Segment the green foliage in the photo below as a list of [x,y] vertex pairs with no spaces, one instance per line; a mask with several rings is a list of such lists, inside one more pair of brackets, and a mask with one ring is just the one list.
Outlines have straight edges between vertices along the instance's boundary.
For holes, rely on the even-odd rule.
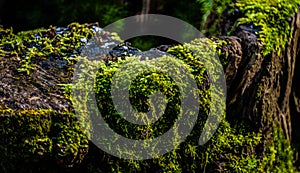
[[[139,61],[139,58],[128,58],[125,60],[120,60],[116,62],[112,62],[109,66],[101,65],[96,78],[96,93],[99,110],[106,121],[114,131],[128,138],[135,139],[147,139],[159,136],[164,133],[173,125],[180,110],[179,93],[177,86],[183,85],[176,83],[164,72],[163,67],[142,73],[135,71],[134,72],[139,74],[130,85],[129,90],[131,105],[137,110],[142,112],[147,111],[150,106],[149,103],[149,97],[153,92],[158,91],[162,92],[164,94],[168,104],[163,116],[156,122],[148,126],[139,126],[125,121],[116,110],[113,104],[111,93],[112,78],[121,67],[123,65],[127,63],[131,64]],[[105,156],[108,160],[112,159],[114,164],[108,166],[112,168],[106,167],[108,172],[135,172],[141,169],[148,170],[155,168],[164,172],[180,172],[189,170],[191,171],[199,169],[199,152],[199,147],[196,141],[198,140],[204,122],[200,120],[205,118],[209,111],[209,93],[208,88],[203,87],[206,83],[205,70],[202,62],[198,58],[193,56],[191,51],[188,50],[187,46],[178,46],[173,48],[171,52],[175,54],[177,53],[177,58],[188,64],[186,66],[194,76],[197,84],[199,88],[198,92],[201,96],[199,102],[201,105],[199,122],[197,122],[197,130],[190,136],[190,140],[165,155],[158,158],[145,161],[135,161],[112,158],[111,156]],[[166,59],[162,57],[160,60],[163,64],[170,63],[170,59]],[[123,78],[116,81],[122,82]]]
[[228,60],[229,60],[228,56],[228,52],[222,52],[222,48],[226,46],[231,44],[231,42],[227,40],[223,40],[218,38],[215,40],[214,41],[216,45],[217,54],[219,58],[220,62],[224,68],[225,67],[228,65]]
[[51,2],[59,8],[55,9],[59,12],[59,18],[58,23],[63,24],[71,22],[88,22],[86,21],[95,22],[99,22],[101,26],[105,26],[122,18],[127,14],[126,9],[126,4],[118,4],[118,2],[114,1],[89,0],[82,2],[84,1],[77,0],[73,1],[71,5],[68,1],[62,0],[54,0],[56,1]]
[[238,0],[234,6],[239,9],[243,14],[244,12],[245,17],[239,19],[239,24],[252,24],[261,28],[261,31],[258,32],[259,36],[259,40],[261,40],[265,47],[263,51],[264,56],[271,53],[271,52],[276,51],[279,55],[281,52],[292,37],[291,32],[289,21],[293,16],[294,14],[298,12],[298,7],[300,4],[300,0],[242,0]]
[[213,13],[217,16],[214,20],[216,20],[211,28],[204,28],[208,30],[202,30],[200,31],[204,33],[215,34],[216,30],[217,30],[216,26],[220,19],[221,19],[223,12],[228,6],[231,2],[231,0],[195,0],[201,5],[201,9],[200,10],[203,15],[202,16],[201,25],[199,26],[203,27],[208,19],[207,17]]
[[[125,17],[127,13],[126,10],[126,4],[123,4],[123,6],[119,5],[120,6],[113,4],[115,5],[110,5],[108,4],[104,5],[102,4],[98,4],[97,10],[95,10],[95,14],[98,15],[99,15],[98,13],[102,14],[103,12],[102,17],[99,17],[101,21],[102,24],[103,22],[103,26],[109,25],[110,24]],[[93,3],[92,5],[94,5]],[[101,9],[102,8],[104,9]]]
[[26,72],[27,75],[29,75],[31,70],[34,70],[35,69],[33,65],[31,63],[31,58],[35,56],[39,56],[43,55],[39,52],[38,51],[36,48],[30,48],[29,48],[27,53],[26,51],[26,56],[22,63],[21,68],[18,69],[19,72]]
[[[130,43],[135,47],[143,51],[146,51],[154,47],[158,46],[160,46],[155,43],[157,40],[157,38],[153,37],[149,39],[144,39],[144,37],[141,38],[137,37],[139,38],[134,38],[129,40]],[[149,38],[149,36],[147,37]]]
[[205,153],[202,153],[202,158],[205,158],[205,170],[212,166],[212,164],[216,164],[220,167],[214,171],[223,172],[221,171],[232,172],[254,172],[257,168],[257,164],[260,161],[256,154],[255,150],[260,143],[262,137],[262,133],[247,132],[244,126],[240,125],[234,127],[230,127],[229,123],[224,121],[221,125],[211,141],[207,145],[205,149]]
[[59,84],[59,86],[61,86],[64,91],[64,94],[65,98],[70,99],[68,100],[72,100],[72,96],[71,98],[72,93],[72,89],[73,85],[71,84]]
[[187,22],[197,28],[199,28],[201,23],[201,16],[205,13],[202,11],[203,5],[204,4],[199,4],[197,1],[193,0],[180,1],[176,1],[176,3],[175,4],[173,0],[164,0],[164,9],[160,11],[163,14],[169,15],[180,19],[186,22]]
[[6,51],[2,48],[1,50],[0,48],[0,55],[1,57],[5,57],[11,55],[18,55],[18,51],[20,50],[18,45],[22,44],[21,43],[21,40],[14,34],[12,28],[10,29],[5,29],[1,27],[0,30],[1,33],[0,38],[1,42],[0,43],[1,47],[8,46],[6,47],[11,47],[13,49],[17,49],[17,51],[10,52]]

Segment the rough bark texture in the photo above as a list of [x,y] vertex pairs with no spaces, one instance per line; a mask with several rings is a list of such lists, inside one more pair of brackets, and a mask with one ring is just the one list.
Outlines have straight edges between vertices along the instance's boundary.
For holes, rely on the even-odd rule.
[[[70,83],[72,75],[57,64],[67,64],[66,60],[60,59],[52,61],[48,61],[37,58],[34,60],[37,64],[32,72],[29,77],[24,73],[19,73],[18,70],[20,62],[20,58],[14,57],[7,59],[1,57],[0,62],[0,87],[1,103],[6,106],[12,109],[18,109],[18,110],[34,108],[35,109],[50,109],[54,110],[63,111],[71,110],[70,101],[66,100],[63,96],[63,91],[58,84],[66,83]],[[8,65],[10,68],[6,68]]]
[[[299,89],[299,72],[300,61],[296,60],[299,55],[300,17],[300,11],[292,17],[291,26],[292,38],[286,46],[285,50],[279,55],[275,52],[267,56],[262,56],[261,52],[263,45],[258,41],[257,37],[251,29],[244,26],[240,26],[234,31],[230,37],[220,37],[220,39],[228,40],[230,44],[222,47],[222,51],[228,54],[229,62],[225,70],[228,90],[227,105],[227,118],[236,120],[240,119],[249,121],[258,129],[266,130],[272,126],[269,124],[278,123],[284,131],[286,138],[290,141],[295,141],[299,142],[299,135],[295,132],[299,130],[298,121],[299,123],[300,105],[299,98],[300,94]],[[223,33],[227,31],[220,31]]]

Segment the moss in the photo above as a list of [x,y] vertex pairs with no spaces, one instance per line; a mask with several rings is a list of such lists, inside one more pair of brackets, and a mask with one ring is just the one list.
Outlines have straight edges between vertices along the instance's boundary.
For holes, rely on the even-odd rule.
[[[288,172],[294,170],[293,165],[292,150],[288,148],[281,150],[277,149],[288,143],[284,138],[276,138],[271,139],[268,145],[266,154],[260,150],[264,144],[264,139],[266,134],[260,131],[253,131],[245,125],[240,124],[236,125],[231,125],[225,120],[222,121],[216,133],[210,141],[203,146],[198,146],[198,140],[204,124],[209,112],[210,95],[206,72],[202,62],[189,50],[189,46],[196,45],[203,51],[202,55],[205,56],[211,55],[203,50],[210,40],[196,40],[191,43],[177,46],[170,49],[169,52],[179,59],[185,62],[196,79],[199,89],[201,108],[199,112],[199,118],[193,130],[184,142],[170,152],[157,158],[143,161],[139,161],[119,159],[105,154],[101,162],[106,164],[106,167],[102,169],[90,163],[89,166],[91,172],[98,170],[109,172],[138,172],[142,170],[146,172],[156,171],[165,172],[252,172],[258,171],[261,172],[269,172],[281,170]],[[141,135],[144,131],[131,124],[125,122],[116,111],[111,100],[110,89],[112,77],[121,66],[127,62],[135,62],[139,59],[126,58],[128,59],[112,62],[109,66],[101,65],[97,75],[96,90],[99,107],[107,121],[115,131],[129,138],[140,139]],[[159,73],[155,70],[148,73],[142,73],[137,78],[130,86],[131,104],[138,109],[145,109],[144,106],[147,105],[147,97],[151,91],[158,90],[164,91],[168,87],[168,100],[175,103],[170,105],[171,111],[166,111],[164,116],[171,117],[176,115],[176,97],[179,97],[173,81],[162,73]],[[173,118],[168,118],[158,123],[159,129],[155,125],[146,127],[150,133],[149,138],[161,135],[164,131],[162,127],[170,128],[168,127],[173,124]],[[227,43],[221,41],[213,44],[214,49]],[[280,158],[286,158],[282,161]]]
[[[118,133],[132,139],[147,139],[159,136],[171,127],[176,119],[180,109],[179,91],[177,86],[183,85],[176,83],[160,68],[145,72],[138,75],[131,84],[129,90],[131,103],[137,110],[142,111],[148,110],[149,106],[149,95],[155,91],[161,91],[165,95],[168,102],[167,107],[162,117],[156,122],[148,126],[139,126],[126,122],[115,109],[112,100],[111,92],[112,78],[116,72],[120,69],[122,65],[129,62],[133,64],[140,61],[137,57],[129,58],[129,57],[124,60],[120,60],[116,62],[111,62],[107,67],[104,62],[98,66],[99,68],[96,79],[96,93],[98,106],[104,119],[109,123],[111,128]],[[158,158],[145,161],[138,161],[118,159],[114,157],[106,155],[103,162],[108,162],[106,167],[100,170],[110,172],[136,172],[142,170],[150,170],[154,168],[161,170],[163,172],[180,172],[188,170],[194,170],[199,169],[198,155],[199,149],[197,142],[202,128],[204,124],[200,119],[205,119],[209,111],[209,106],[210,100],[206,73],[203,64],[198,57],[193,56],[193,53],[188,49],[189,43],[182,46],[177,46],[171,49],[170,53],[174,54],[179,59],[185,62],[188,69],[194,76],[199,89],[200,98],[199,102],[201,106],[199,121],[197,123],[197,130],[190,136],[190,140],[168,153]],[[169,59],[161,58],[159,63],[171,63]],[[100,169],[90,163],[91,172]],[[202,42],[202,47],[198,46],[200,51],[207,42]],[[200,41],[194,41],[193,45],[200,44]],[[124,82],[124,77],[119,82]]]
[[226,48],[226,46],[228,46],[232,44],[232,42],[230,42],[230,40],[219,38],[212,38],[213,41],[216,46],[215,45],[216,49],[216,52],[221,64],[222,64],[223,68],[224,68],[228,65],[229,57],[228,58],[229,54],[226,50],[226,52],[223,52],[224,48]]
[[1,28],[0,31],[2,37],[0,45],[0,53],[1,57],[7,57],[16,56],[21,58],[21,62],[19,72],[25,72],[28,76],[30,72],[35,69],[35,65],[32,61],[32,58],[40,57],[41,58],[49,58],[53,56],[57,56],[62,57],[69,61],[73,56],[80,54],[79,49],[87,43],[81,40],[88,39],[94,36],[96,34],[92,30],[87,24],[81,25],[77,23],[72,23],[66,28],[52,27],[52,26],[47,29],[42,28],[30,31],[24,31],[14,34],[12,29],[5,29]]
[[219,128],[217,132],[213,138],[208,144],[205,148],[205,153],[202,154],[202,157],[207,159],[206,160],[204,169],[208,169],[214,165],[215,165],[215,170],[220,172],[224,171],[229,172],[251,172],[255,171],[257,167],[256,167],[259,160],[256,153],[256,149],[259,144],[262,137],[261,133],[250,132],[246,130],[246,127],[241,125],[239,126],[231,127],[228,122],[224,121]]
[[[49,168],[47,165],[59,165],[63,167],[72,167],[81,162],[88,151],[88,139],[79,125],[77,118],[73,113],[64,111],[58,111],[47,109],[35,109],[33,108],[23,109],[7,108],[11,105],[4,105],[0,107],[0,136],[3,140],[0,141],[0,152],[3,153],[0,157],[1,172],[12,172],[42,170]],[[52,70],[56,70],[53,74],[60,74],[59,81],[68,81],[73,72],[72,67],[74,63],[74,58],[80,53],[79,49],[87,43],[81,40],[90,38],[96,34],[88,24],[81,25],[77,23],[72,23],[66,28],[52,27],[45,29],[43,28],[14,34],[12,29],[6,29],[0,28],[0,59],[3,64],[14,64],[9,68],[14,71],[14,66],[19,67],[17,71],[13,73],[15,79],[23,80],[25,86],[17,86],[22,92],[26,92],[31,95],[25,88],[35,84],[40,87],[45,87],[40,82],[42,75],[39,75],[40,78],[33,82],[34,84],[30,83],[32,79],[31,72],[36,71],[36,65],[41,66],[41,61],[53,62],[60,58],[68,62],[68,74],[64,76],[64,71],[55,69],[61,65],[61,61],[57,63],[54,69],[50,69],[49,74]],[[34,163],[41,163],[44,161],[50,164],[35,165],[37,168],[33,167]],[[40,88],[42,91],[52,93],[44,88]],[[67,99],[70,99],[68,93],[65,93]],[[54,82],[48,78],[47,82]],[[27,107],[23,100],[22,104]],[[56,87],[60,86],[51,86],[51,88]],[[8,85],[14,85],[12,82]],[[33,93],[37,95],[40,93]],[[40,105],[33,105],[38,107]],[[6,68],[5,66],[0,68]]]
[[[130,100],[132,101],[132,105],[138,110],[144,112],[149,109],[149,104],[148,100],[150,95],[155,91],[159,91],[163,93],[168,101],[168,105],[165,111],[164,118],[160,121],[152,126],[144,126],[143,128],[131,124],[126,122],[119,114],[113,105],[111,93],[112,78],[121,65],[126,62],[130,62],[136,65],[139,60],[136,58],[124,61],[120,61],[110,66],[105,67],[99,70],[99,73],[97,74],[96,87],[97,100],[99,104],[99,107],[103,117],[107,119],[112,128],[119,133],[129,138],[137,139],[141,137],[143,131],[147,131],[151,132],[154,131],[152,135],[148,134],[153,137],[158,136],[167,130],[170,124],[172,124],[179,112],[178,106],[179,102],[178,98],[179,90],[175,85],[173,80],[169,77],[164,74],[167,72],[162,72],[157,69],[145,73],[141,73],[132,83],[130,87]],[[121,83],[117,86],[122,86],[125,81],[124,77],[117,82]],[[141,71],[136,71],[137,74]],[[142,68],[138,69],[142,71]]]
[[298,7],[300,4],[299,0],[264,0],[238,0],[234,7],[239,9],[245,16],[238,20],[238,24],[252,24],[262,29],[258,32],[259,38],[262,42],[264,46],[263,54],[265,55],[269,54],[275,50],[279,55],[292,37],[291,30],[289,21],[293,16],[294,14],[298,12]]
[[[294,170],[293,165],[292,151],[279,129],[273,132],[273,138],[270,139],[265,152],[259,150],[264,144],[265,134],[259,131],[254,131],[240,124],[236,125],[231,125],[224,119],[213,137],[206,145],[198,146],[198,140],[210,110],[211,96],[209,83],[203,62],[188,49],[195,46],[204,58],[211,58],[211,54],[207,53],[208,43],[216,50],[228,42],[221,41],[214,43],[210,40],[204,39],[171,48],[168,52],[184,62],[187,68],[194,76],[198,87],[200,109],[196,125],[186,140],[170,152],[158,158],[140,161],[120,159],[98,151],[90,151],[90,162],[85,163],[85,172],[152,172],[156,171],[165,172],[252,172],[256,171],[263,172],[290,172]],[[65,166],[72,166],[77,162],[81,162],[89,150],[88,137],[83,133],[82,128],[86,130],[91,128],[79,126],[76,116],[70,112],[61,112],[50,110],[14,110],[1,106],[0,111],[0,137],[5,140],[0,140],[0,163],[3,171],[16,172],[20,163],[30,163],[24,164],[19,168],[27,171],[32,169],[31,163],[37,161],[38,163],[42,160],[54,161]],[[111,122],[113,129],[124,136],[135,139],[156,137],[163,133],[173,124],[179,111],[178,87],[174,80],[157,69],[137,76],[137,79],[133,81],[129,88],[132,105],[139,110],[147,110],[149,106],[148,98],[151,92],[159,90],[165,93],[169,104],[163,118],[154,125],[139,127],[125,122],[114,108],[111,99],[111,87],[112,77],[123,64],[129,62],[136,63],[140,60],[132,57],[107,64],[100,62],[96,64],[86,62],[88,67],[95,66],[99,68],[96,80],[96,93],[99,108],[106,119]],[[9,29],[0,31],[4,36],[1,40],[1,57],[17,56],[29,65],[33,63],[31,58],[38,56],[48,58],[55,53],[66,59],[71,57],[69,53],[76,54],[79,47],[84,44],[80,42],[81,38],[91,37],[92,33],[84,26],[77,24],[72,24],[67,27],[72,33],[62,31],[62,35],[50,34],[58,28],[43,29],[27,32],[23,32],[16,35]],[[71,93],[71,86],[67,84],[62,84],[65,90],[65,96],[72,100]],[[82,83],[74,87],[94,87],[92,83]],[[85,110],[87,105],[83,105],[81,115],[85,118]],[[227,61],[225,55],[221,62],[224,67]],[[25,44],[39,44],[29,49]],[[37,33],[41,38],[31,36]],[[87,103],[87,98],[83,98],[82,102]]]
[[273,134],[269,136],[271,142],[269,142],[265,145],[267,145],[265,153],[265,157],[264,157],[259,165],[258,170],[261,172],[274,172],[278,173],[285,172],[298,172],[294,166],[293,166],[295,161],[293,155],[293,151],[290,144],[285,138],[282,129],[275,125],[274,125],[271,132]]
[[[61,113],[49,110],[23,110],[17,111],[5,108],[0,108],[0,119],[1,123],[0,128],[0,135],[3,140],[0,141],[0,152],[2,153],[0,157],[0,163],[3,170],[10,169],[8,165],[13,165],[13,167],[18,168],[18,164],[28,161],[31,162],[35,160],[37,161],[44,160],[54,160],[64,166],[72,166],[77,162],[81,162],[83,158],[87,153],[88,149],[88,139],[83,133],[77,121],[76,116],[70,113]],[[19,169],[32,170],[31,164]]]

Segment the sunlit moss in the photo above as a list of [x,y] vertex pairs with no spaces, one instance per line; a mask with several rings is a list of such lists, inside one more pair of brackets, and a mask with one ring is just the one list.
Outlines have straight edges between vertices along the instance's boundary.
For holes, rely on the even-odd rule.
[[[264,140],[266,134],[260,131],[254,130],[243,124],[231,125],[225,120],[222,121],[216,133],[208,143],[199,147],[198,140],[205,120],[209,113],[210,97],[209,90],[202,88],[205,85],[207,77],[203,63],[194,54],[188,47],[191,45],[198,45],[200,49],[204,51],[201,55],[206,56],[211,56],[201,46],[207,45],[208,41],[202,41],[196,40],[191,43],[177,46],[170,49],[169,52],[177,58],[185,62],[189,67],[202,91],[198,93],[201,95],[201,109],[199,112],[199,118],[193,130],[185,142],[184,142],[170,152],[164,155],[154,159],[143,161],[126,160],[114,158],[110,156],[105,157],[110,160],[115,164],[108,164],[104,170],[109,172],[118,171],[131,171],[150,170],[154,167],[163,172],[236,172],[271,172],[281,170],[284,172],[289,172],[294,170],[292,152],[291,148],[280,149],[283,145],[287,144],[285,139],[280,136],[281,132],[277,131],[279,136],[275,135],[274,138],[269,140],[268,146],[266,146],[266,154],[259,150],[265,147]],[[111,126],[120,133],[124,133],[128,137],[135,137],[131,135],[138,135],[141,131],[134,131],[135,128],[125,124],[116,113],[110,100],[110,94],[111,79],[114,74],[125,62],[134,60],[129,59],[111,63],[110,66],[102,65],[98,72],[96,91],[98,98],[100,109],[107,110],[102,112],[107,119],[112,118],[115,123]],[[137,105],[137,107],[142,107],[148,102],[138,102],[140,95],[136,96],[137,93],[143,93],[147,96],[147,89],[156,89],[151,87],[148,82],[151,81],[155,83],[155,79],[150,73],[143,73],[138,78],[139,83],[138,88],[133,81],[131,88],[137,92],[132,92],[132,105]],[[213,44],[214,49],[219,45],[228,43],[222,41]],[[163,83],[171,86],[172,82],[166,77],[161,78],[168,81]],[[152,134],[152,136],[156,136],[154,126],[150,126]],[[103,170],[95,166],[90,166],[92,172],[95,170]],[[165,121],[162,125],[169,124]],[[161,79],[156,82],[162,83]],[[171,116],[173,112],[169,112]],[[281,156],[284,160],[280,160]]]
[[269,54],[275,50],[279,55],[292,37],[290,23],[292,18],[294,14],[298,12],[298,7],[300,4],[300,0],[237,0],[237,2],[234,6],[240,10],[245,16],[238,20],[239,24],[252,24],[258,27],[262,30],[258,32],[259,38],[264,45],[263,53],[264,55]]
[[0,45],[0,55],[3,57],[9,57],[13,56],[20,57],[21,59],[19,71],[22,72],[26,72],[28,76],[31,70],[35,70],[35,66],[31,61],[32,58],[37,57],[42,57],[49,58],[52,56],[57,56],[62,57],[69,61],[73,58],[69,56],[74,56],[80,54],[79,49],[87,43],[80,40],[83,39],[88,39],[92,38],[96,34],[86,24],[71,23],[67,28],[62,28],[60,32],[60,28],[56,27],[50,27],[47,29],[42,28],[30,31],[24,31],[14,34],[12,29],[6,29],[0,28],[1,35],[2,37]]

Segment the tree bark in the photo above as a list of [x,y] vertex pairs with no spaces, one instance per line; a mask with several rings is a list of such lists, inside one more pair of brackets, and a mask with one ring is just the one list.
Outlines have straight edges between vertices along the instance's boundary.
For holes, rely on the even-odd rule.
[[[263,57],[262,52],[263,46],[253,31],[245,26],[241,26],[237,27],[230,37],[220,37],[219,39],[227,40],[229,44],[221,48],[224,54],[228,55],[229,62],[225,69],[228,92],[227,101],[227,118],[230,120],[244,120],[249,121],[255,128],[262,130],[274,127],[271,125],[278,125],[283,129],[285,136],[288,141],[295,141],[299,142],[299,135],[295,132],[300,130],[298,123],[300,122],[300,93],[299,89],[300,65],[300,60],[296,58],[299,56],[300,18],[300,11],[294,15],[290,23],[292,38],[286,46],[284,51],[279,55],[275,52]],[[224,33],[225,31],[220,31]]]

